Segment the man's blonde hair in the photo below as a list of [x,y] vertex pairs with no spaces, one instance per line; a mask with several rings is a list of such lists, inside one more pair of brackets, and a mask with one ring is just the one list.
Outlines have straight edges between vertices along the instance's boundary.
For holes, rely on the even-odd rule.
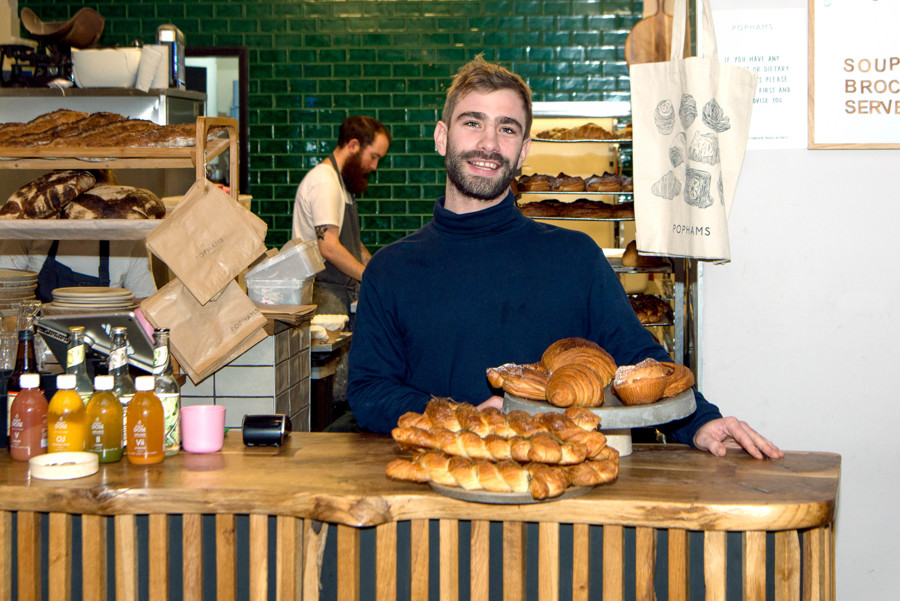
[[479,54],[471,61],[459,69],[448,92],[442,115],[442,120],[449,125],[455,107],[460,99],[472,92],[488,93],[501,90],[510,90],[519,95],[523,103],[526,114],[524,137],[529,137],[533,118],[532,109],[531,90],[522,78],[499,65],[490,63],[484,60],[483,54]]

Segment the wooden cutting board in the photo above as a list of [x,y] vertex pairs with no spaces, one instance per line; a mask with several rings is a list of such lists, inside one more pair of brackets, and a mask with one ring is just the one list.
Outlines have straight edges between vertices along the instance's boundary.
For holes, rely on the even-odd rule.
[[[645,15],[649,15],[640,20],[632,29],[626,39],[625,46],[625,58],[628,65],[668,61],[670,54],[673,17],[665,12],[663,4],[666,0],[645,0]],[[689,56],[690,29],[686,29],[685,56]],[[654,5],[656,9],[650,14]]]

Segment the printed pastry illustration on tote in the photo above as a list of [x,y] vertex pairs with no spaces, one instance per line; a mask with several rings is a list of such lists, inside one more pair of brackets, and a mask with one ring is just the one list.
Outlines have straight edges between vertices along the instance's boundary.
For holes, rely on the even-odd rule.
[[[685,203],[701,208],[707,208],[715,202],[711,193],[714,170],[719,172],[715,186],[720,203],[724,204],[724,190],[720,169],[716,169],[720,162],[718,135],[728,130],[731,126],[730,120],[714,97],[708,101],[700,114],[702,123],[712,132],[695,131],[688,145],[686,132],[693,125],[698,114],[696,99],[690,94],[683,94],[677,113],[671,100],[663,99],[657,104],[653,116],[654,123],[660,135],[669,136],[675,131],[676,117],[683,130],[676,133],[671,145],[667,149],[669,160],[673,168],[660,177],[651,187],[651,192],[656,196],[670,200],[683,195]],[[675,170],[685,163],[685,182],[680,181]]]

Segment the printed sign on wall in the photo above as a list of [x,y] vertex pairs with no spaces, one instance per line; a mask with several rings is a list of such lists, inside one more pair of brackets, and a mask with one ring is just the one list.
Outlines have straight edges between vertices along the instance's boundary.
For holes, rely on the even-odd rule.
[[900,2],[880,0],[810,0],[809,60],[810,64],[809,148],[900,148],[900,40],[895,33],[900,19]]

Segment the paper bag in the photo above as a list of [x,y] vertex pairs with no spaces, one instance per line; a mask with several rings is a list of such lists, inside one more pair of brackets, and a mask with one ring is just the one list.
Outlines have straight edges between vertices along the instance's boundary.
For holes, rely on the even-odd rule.
[[744,157],[757,78],[753,71],[718,62],[710,0],[703,1],[703,57],[684,58],[686,0],[675,0],[670,61],[632,65],[630,70],[632,107],[634,190],[637,247],[641,253],[727,262],[731,259],[728,231],[728,218]]
[[149,249],[165,263],[202,305],[207,303],[252,262],[266,251],[264,242],[267,228],[266,223],[235,201],[226,193],[204,178],[199,178],[188,191],[172,213],[147,235],[146,242]]
[[141,304],[141,311],[153,327],[170,328],[170,344],[173,353],[182,368],[194,382],[198,383],[266,337],[264,329],[267,320],[253,303],[234,281],[230,282],[216,299],[201,305],[179,280],[174,279]]

